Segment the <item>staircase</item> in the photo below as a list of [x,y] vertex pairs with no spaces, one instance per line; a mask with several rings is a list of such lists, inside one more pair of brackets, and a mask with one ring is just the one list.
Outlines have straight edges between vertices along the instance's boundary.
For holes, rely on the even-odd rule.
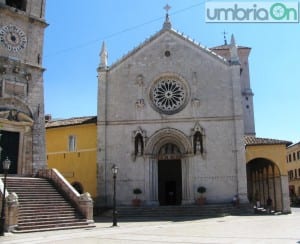
[[[164,220],[176,218],[192,218],[190,219],[198,218],[196,219],[215,217],[221,217],[231,215],[253,215],[254,211],[249,204],[242,204],[238,207],[231,206],[233,204],[207,204],[202,206],[196,205],[189,205],[167,206],[139,206],[141,207],[123,206],[117,207],[118,217],[119,218],[138,220],[139,219],[159,219]],[[101,216],[108,217],[112,215],[112,211],[110,210],[102,213]]]
[[23,177],[7,177],[7,188],[8,192],[15,192],[19,198],[19,204],[18,225],[14,232],[31,232],[49,230],[67,229],[76,228],[86,228],[91,227],[88,223],[64,197],[58,191],[47,179]]

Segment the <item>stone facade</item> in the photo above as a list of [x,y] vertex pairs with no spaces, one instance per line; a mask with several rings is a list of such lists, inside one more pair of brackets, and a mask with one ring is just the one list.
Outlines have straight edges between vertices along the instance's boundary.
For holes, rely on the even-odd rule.
[[9,173],[24,175],[30,175],[35,173],[38,169],[45,168],[46,164],[45,155],[45,137],[43,75],[44,69],[42,66],[44,30],[47,25],[45,21],[45,1],[35,0],[24,0],[14,1],[0,0],[0,119],[2,138],[1,144],[2,150],[2,160],[7,157],[11,158],[12,166]]
[[107,61],[107,51],[105,45],[102,46],[98,71],[98,154],[98,194],[103,205],[110,205],[113,186],[111,168],[114,163],[120,168],[117,178],[118,204],[129,205],[133,196],[132,190],[139,187],[142,191],[141,199],[148,205],[155,204],[166,205],[194,203],[197,196],[197,188],[204,185],[207,189],[206,196],[208,202],[215,203],[230,202],[235,193],[239,195],[241,202],[247,202],[246,168],[244,142],[244,113],[242,105],[241,68],[237,47],[233,38],[228,48],[230,56],[225,58],[173,30],[167,16],[166,20],[161,30],[120,60],[109,67]]

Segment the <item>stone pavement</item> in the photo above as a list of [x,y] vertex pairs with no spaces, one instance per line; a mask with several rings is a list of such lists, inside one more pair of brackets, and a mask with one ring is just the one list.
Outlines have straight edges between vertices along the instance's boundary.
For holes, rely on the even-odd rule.
[[175,243],[186,244],[217,243],[296,243],[300,243],[300,208],[292,208],[293,214],[272,216],[268,215],[260,216],[231,216],[198,220],[184,219],[179,219],[171,221],[157,221],[159,220],[134,222],[132,221],[120,221],[118,227],[111,227],[111,222],[103,221],[96,222],[96,227],[88,230],[82,229],[41,232],[36,233],[16,234],[8,233],[4,237],[0,237],[0,243],[15,244],[37,243],[58,244],[83,244],[87,243],[108,244],[113,244],[117,243],[126,244],[142,244],[153,243],[158,244]]

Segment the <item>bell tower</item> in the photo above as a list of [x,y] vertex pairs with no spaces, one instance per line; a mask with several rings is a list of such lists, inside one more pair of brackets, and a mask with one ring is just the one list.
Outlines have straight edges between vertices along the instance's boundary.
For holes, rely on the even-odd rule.
[[[7,157],[12,161],[11,174],[26,175],[32,175],[39,169],[46,167],[45,150],[44,96],[43,74],[44,70],[42,64],[44,35],[44,31],[47,26],[45,19],[45,0],[0,0],[0,128],[2,136],[0,143],[2,149],[1,156],[1,161]],[[0,164],[0,174],[2,170],[2,164]]]

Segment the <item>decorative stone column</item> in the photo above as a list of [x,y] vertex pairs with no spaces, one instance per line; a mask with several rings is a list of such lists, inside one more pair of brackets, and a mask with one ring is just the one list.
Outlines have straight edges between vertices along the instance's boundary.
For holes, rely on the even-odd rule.
[[181,160],[182,168],[182,205],[194,203],[192,202],[194,201],[192,198],[191,190],[191,186],[190,179],[191,179],[190,172],[190,163],[188,159],[189,158],[184,158]]
[[13,192],[9,194],[6,199],[6,216],[5,231],[11,232],[13,230],[17,227],[18,221],[19,204],[18,197],[16,193]]
[[148,204],[151,205],[159,205],[158,200],[158,177],[157,170],[158,172],[157,165],[157,160],[153,158],[150,158],[149,161],[149,186],[150,190],[149,194],[150,198]]
[[93,201],[89,193],[87,192],[82,194],[81,194],[79,198],[79,204],[82,212],[89,223],[93,223],[94,222],[93,217]]

